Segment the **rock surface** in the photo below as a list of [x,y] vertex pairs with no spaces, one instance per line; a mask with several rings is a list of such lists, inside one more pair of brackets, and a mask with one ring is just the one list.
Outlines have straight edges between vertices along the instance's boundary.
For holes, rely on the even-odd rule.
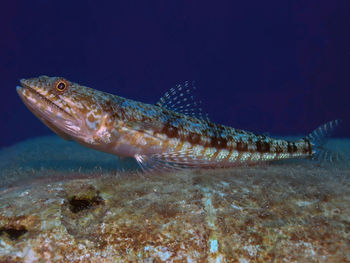
[[[282,162],[262,166],[242,167],[228,170],[188,171],[164,174],[141,175],[131,172],[116,172],[114,167],[104,167],[111,157],[47,136],[1,151],[2,164],[0,206],[0,262],[350,262],[350,173],[349,162],[322,164],[304,161]],[[89,165],[83,167],[73,166],[71,160],[78,160]],[[91,168],[91,163],[100,165],[104,168]],[[55,152],[48,150],[55,144]],[[39,161],[45,157],[45,163]]]

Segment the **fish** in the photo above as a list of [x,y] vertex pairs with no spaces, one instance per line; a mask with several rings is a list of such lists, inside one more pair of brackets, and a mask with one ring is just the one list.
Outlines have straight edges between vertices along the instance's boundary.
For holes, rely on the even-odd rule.
[[333,120],[319,127],[307,136],[296,141],[290,141],[271,137],[265,134],[261,135],[219,124],[213,123],[203,111],[199,102],[193,94],[196,88],[193,82],[186,82],[175,86],[165,93],[156,104],[149,104],[132,100],[87,87],[70,81],[61,77],[40,76],[35,78],[21,79],[20,84],[16,89],[19,96],[31,112],[53,131],[65,140],[73,140],[86,147],[122,157],[133,157],[144,171],[183,169],[190,168],[229,168],[246,164],[253,164],[285,159],[308,157],[313,157],[328,154],[322,147],[324,141],[342,121]]

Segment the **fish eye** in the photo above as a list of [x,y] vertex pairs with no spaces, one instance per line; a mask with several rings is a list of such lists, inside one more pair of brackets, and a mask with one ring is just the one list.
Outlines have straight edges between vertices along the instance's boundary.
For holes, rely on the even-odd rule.
[[63,92],[67,87],[67,83],[63,81],[59,81],[58,83],[57,81],[56,88],[57,90],[61,92]]

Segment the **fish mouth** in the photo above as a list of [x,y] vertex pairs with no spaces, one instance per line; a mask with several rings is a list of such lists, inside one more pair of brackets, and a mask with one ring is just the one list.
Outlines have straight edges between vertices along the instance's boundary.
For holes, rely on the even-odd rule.
[[30,85],[26,84],[24,79],[20,79],[21,86],[16,86],[16,90],[19,95],[25,104],[32,109],[35,110],[36,107],[34,103],[27,98],[29,97],[23,94],[26,92],[33,96],[31,97],[36,99],[36,101],[40,101],[39,105],[40,104],[44,104],[48,106],[50,106],[56,110],[60,113],[65,117],[70,119],[73,120],[75,119],[73,115],[52,101],[50,100],[45,96],[41,94],[35,89],[30,86]]
[[25,83],[25,80],[20,80],[21,86],[17,86],[16,90],[19,95],[21,99],[31,112],[53,131],[65,139],[70,140],[72,136],[76,136],[76,135],[80,130],[80,121],[70,113],[49,99],[33,88],[29,85]]

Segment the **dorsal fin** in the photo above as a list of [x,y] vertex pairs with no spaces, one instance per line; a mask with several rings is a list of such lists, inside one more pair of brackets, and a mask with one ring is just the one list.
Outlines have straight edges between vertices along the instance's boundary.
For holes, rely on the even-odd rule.
[[193,94],[196,89],[194,82],[190,82],[186,81],[183,85],[179,84],[167,91],[160,99],[156,104],[157,105],[164,108],[193,117],[209,121],[208,115],[204,113],[201,107],[202,101],[195,99]]

